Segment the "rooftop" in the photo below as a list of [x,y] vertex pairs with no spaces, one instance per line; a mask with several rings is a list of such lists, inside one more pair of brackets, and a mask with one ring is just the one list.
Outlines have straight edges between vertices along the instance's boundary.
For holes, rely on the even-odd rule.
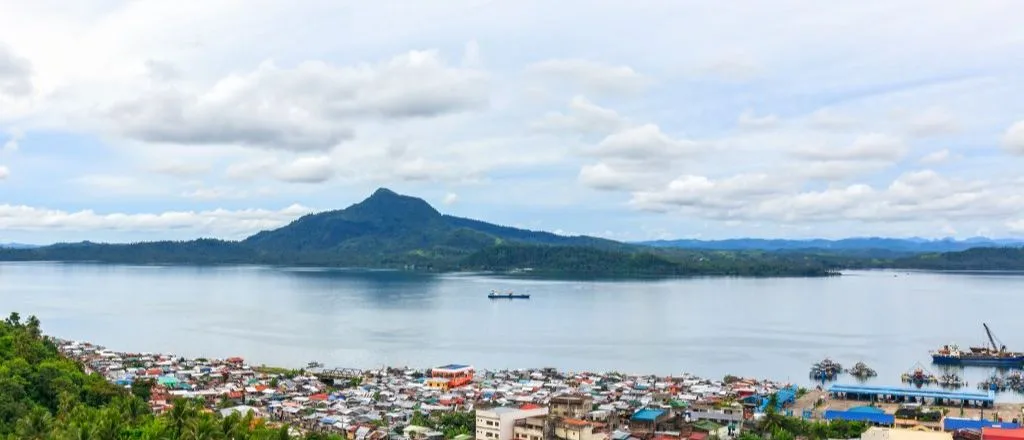
[[990,403],[994,402],[994,395],[987,393],[934,390],[926,389],[918,389],[902,387],[869,386],[855,385],[846,385],[836,384],[829,387],[828,391],[831,393],[844,393],[868,395],[887,395],[899,397],[937,398],[944,399],[976,401]]
[[662,410],[652,409],[643,409],[634,413],[631,419],[638,421],[655,421],[666,412]]
[[437,370],[451,370],[451,371],[467,369],[471,368],[471,365],[459,364],[449,364],[441,366],[434,368]]

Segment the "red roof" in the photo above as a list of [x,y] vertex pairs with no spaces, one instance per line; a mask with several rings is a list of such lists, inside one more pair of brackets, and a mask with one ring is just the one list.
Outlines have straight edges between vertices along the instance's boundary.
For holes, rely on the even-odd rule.
[[689,435],[689,439],[692,440],[706,440],[708,436],[706,433],[700,432],[694,432]]
[[982,427],[982,440],[1015,440],[1024,439],[1024,429],[1012,429],[1002,428]]
[[308,397],[311,400],[325,401],[329,398],[327,394],[314,394]]
[[529,403],[528,403],[521,406],[520,407],[521,410],[530,410],[542,408],[540,406],[535,404]]

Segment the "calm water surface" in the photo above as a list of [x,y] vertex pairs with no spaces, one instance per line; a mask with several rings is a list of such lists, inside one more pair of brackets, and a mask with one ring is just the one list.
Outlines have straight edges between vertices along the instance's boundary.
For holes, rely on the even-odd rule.
[[[39,315],[48,334],[98,343],[116,350],[170,352],[188,356],[245,356],[250,362],[299,367],[314,359],[331,366],[374,367],[386,364],[423,367],[459,361],[486,368],[551,366],[569,370],[612,370],[662,374],[686,372],[717,378],[727,373],[805,382],[810,364],[829,356],[848,366],[862,360],[879,371],[878,383],[897,384],[900,375],[920,362],[938,375],[942,373],[929,365],[928,351],[944,343],[979,344],[986,340],[980,323],[987,322],[1009,348],[1024,351],[1024,321],[1020,313],[1024,275],[854,272],[835,278],[750,279],[710,278],[661,281],[592,282],[517,280],[468,275],[433,276],[392,272],[236,267],[207,268],[43,263],[0,263],[0,310]],[[532,294],[530,301],[487,300],[491,288]],[[972,385],[993,373],[989,369],[961,371]]]

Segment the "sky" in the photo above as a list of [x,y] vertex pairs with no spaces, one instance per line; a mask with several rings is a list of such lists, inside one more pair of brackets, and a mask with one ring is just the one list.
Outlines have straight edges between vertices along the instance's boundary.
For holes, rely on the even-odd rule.
[[751,237],[788,238],[870,236],[911,237],[1024,237],[1024,37],[1019,0],[834,2],[737,0],[732,2],[629,0],[456,0],[364,2],[337,0],[79,0],[0,0],[0,242],[44,243],[85,240],[118,242],[205,237],[236,239],[282,225],[306,213],[345,208],[381,187],[423,198],[443,212],[507,225],[624,240]]

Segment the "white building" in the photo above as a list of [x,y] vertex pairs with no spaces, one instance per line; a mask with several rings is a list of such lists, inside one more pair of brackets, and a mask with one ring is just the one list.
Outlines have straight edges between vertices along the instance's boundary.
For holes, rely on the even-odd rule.
[[524,409],[508,407],[499,407],[488,409],[479,409],[475,411],[476,419],[476,440],[513,440],[514,429],[516,421],[534,417],[542,417],[548,415],[548,407],[541,407],[528,409]]

